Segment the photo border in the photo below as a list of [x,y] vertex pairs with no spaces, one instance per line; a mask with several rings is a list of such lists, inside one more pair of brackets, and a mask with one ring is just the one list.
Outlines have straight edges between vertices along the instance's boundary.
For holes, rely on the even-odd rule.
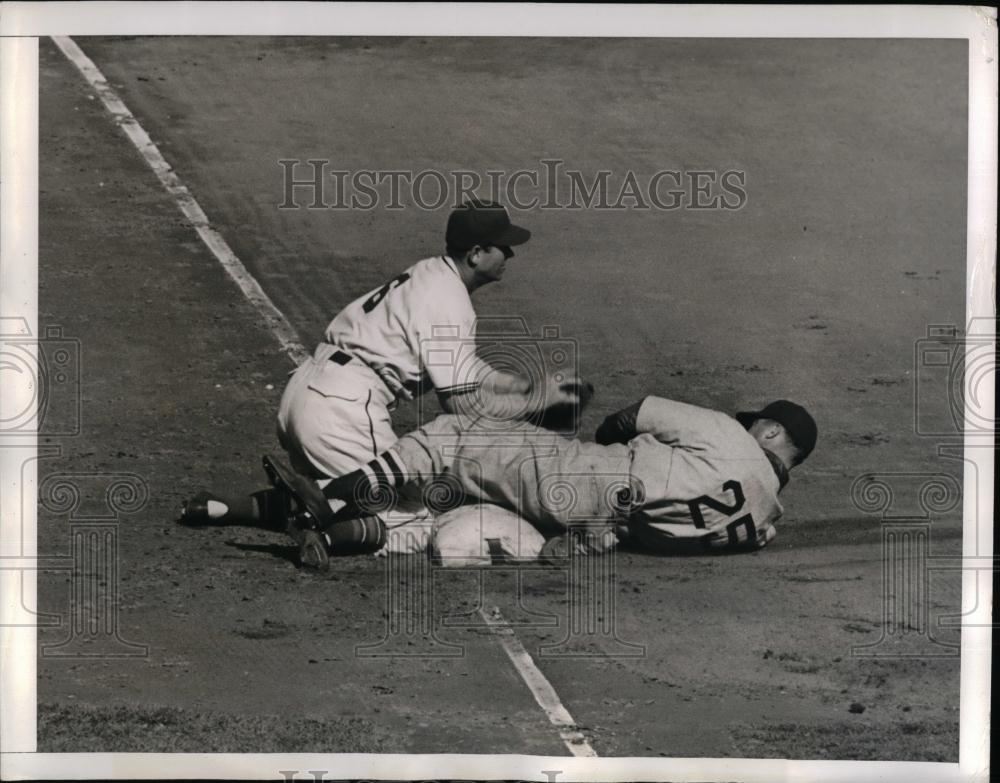
[[[3,284],[0,316],[24,318],[37,335],[38,141],[38,37],[57,35],[316,35],[322,29],[326,35],[543,37],[962,38],[969,40],[968,224],[966,318],[994,317],[996,238],[997,36],[996,9],[967,6],[642,6],[449,3],[444,14],[431,13],[444,4],[394,3],[242,3],[238,14],[231,3],[4,3],[0,20],[0,172],[0,272]],[[37,627],[4,625],[20,609],[10,599],[22,597],[28,609],[36,605],[36,572],[26,565],[36,554],[34,507],[22,516],[17,493],[1,493],[0,584],[4,598],[0,611],[0,778],[155,779],[157,770],[169,769],[171,778],[281,779],[280,770],[329,770],[330,779],[512,779],[550,781],[545,770],[561,770],[558,780],[743,780],[747,781],[876,779],[938,782],[988,780],[992,586],[969,568],[963,574],[963,606],[972,606],[961,631],[960,735],[958,763],[722,759],[541,757],[516,755],[297,754],[36,754]],[[993,527],[976,520],[993,520],[993,448],[976,448],[966,434],[964,486],[980,485],[978,494],[964,497],[963,557],[993,557]],[[37,449],[37,440],[19,438],[16,446],[0,439],[0,480],[5,488],[22,482],[22,491],[36,492],[36,461],[24,455]],[[0,407],[22,409],[20,390],[0,389]],[[983,407],[993,406],[993,377]]]

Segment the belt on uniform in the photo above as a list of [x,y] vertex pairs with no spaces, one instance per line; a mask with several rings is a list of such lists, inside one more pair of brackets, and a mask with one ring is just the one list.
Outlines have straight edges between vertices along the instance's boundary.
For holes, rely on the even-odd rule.
[[355,359],[364,366],[371,370],[375,373],[390,392],[390,394],[394,394],[391,387],[388,385],[382,375],[362,359],[337,348],[328,358],[328,360],[342,366],[346,365]]

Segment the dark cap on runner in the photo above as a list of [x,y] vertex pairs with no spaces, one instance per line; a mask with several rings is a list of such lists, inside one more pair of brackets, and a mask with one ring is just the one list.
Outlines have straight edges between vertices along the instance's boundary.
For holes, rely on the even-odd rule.
[[801,406],[787,400],[778,400],[769,404],[760,411],[737,413],[735,418],[747,429],[756,419],[770,419],[783,425],[801,453],[800,460],[804,460],[814,448],[817,438],[817,426],[812,416]]
[[448,220],[446,234],[446,242],[449,247],[459,250],[467,250],[475,246],[515,246],[527,242],[531,235],[530,231],[512,223],[506,210],[500,203],[475,200],[465,202],[451,213]]

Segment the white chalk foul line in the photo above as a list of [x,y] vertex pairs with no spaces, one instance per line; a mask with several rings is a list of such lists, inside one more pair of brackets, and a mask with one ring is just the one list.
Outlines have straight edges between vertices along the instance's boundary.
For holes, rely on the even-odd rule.
[[[210,224],[205,212],[162,155],[143,128],[111,87],[99,69],[69,37],[52,37],[53,41],[87,81],[154,173],[206,245],[257,311],[279,342],[283,351],[298,365],[309,356],[296,331],[221,236]],[[597,756],[563,705],[554,689],[538,668],[511,628],[496,609],[489,614],[481,609],[481,614],[552,724],[556,727],[563,742],[574,756],[589,757]]]
[[479,612],[530,690],[536,701],[556,728],[560,737],[572,755],[579,757],[597,757],[597,755],[577,726],[571,715],[561,702],[554,688],[537,666],[497,607],[488,611],[481,606]]
[[92,87],[106,108],[155,174],[204,243],[234,281],[280,343],[282,351],[298,365],[309,356],[296,331],[246,268],[224,239],[210,224],[205,212],[162,155],[143,128],[111,87],[99,69],[69,37],[52,37],[53,41]]

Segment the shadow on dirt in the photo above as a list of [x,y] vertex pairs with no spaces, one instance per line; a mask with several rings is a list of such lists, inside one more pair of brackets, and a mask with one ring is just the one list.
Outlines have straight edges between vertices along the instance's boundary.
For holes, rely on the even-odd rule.
[[225,545],[239,550],[245,552],[254,552],[268,554],[280,559],[285,560],[298,566],[298,550],[295,546],[280,544],[258,544],[246,543],[230,540],[225,542]]

